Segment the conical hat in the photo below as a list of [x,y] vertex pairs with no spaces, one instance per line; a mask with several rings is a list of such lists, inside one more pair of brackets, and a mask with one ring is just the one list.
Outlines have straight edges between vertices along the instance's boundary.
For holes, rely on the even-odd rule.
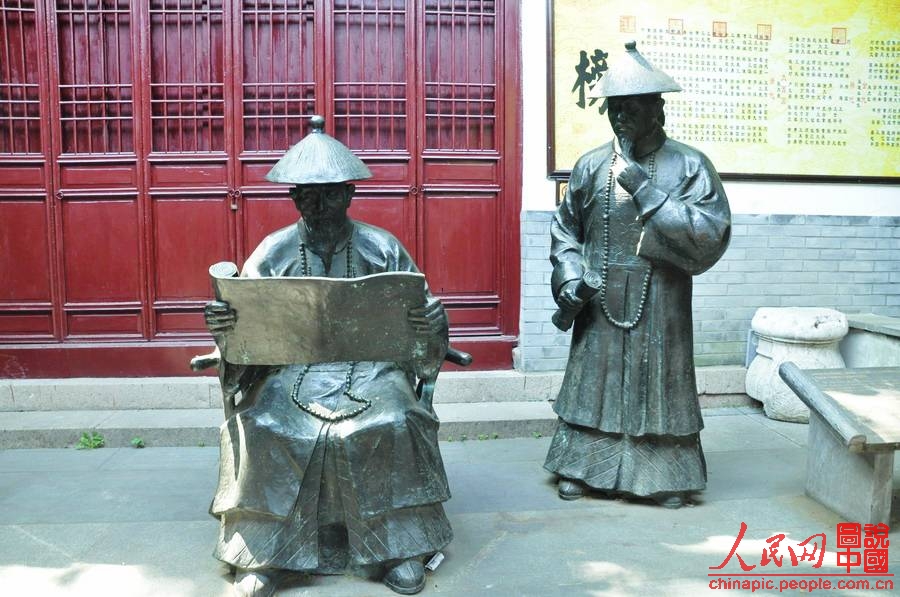
[[681,91],[682,89],[677,82],[668,75],[650,64],[636,49],[636,42],[632,41],[625,44],[626,53],[615,61],[610,60],[610,66],[587,96],[591,98],[602,98],[620,96],[664,93]]
[[265,178],[270,182],[296,184],[329,184],[371,178],[372,174],[365,164],[343,144],[323,131],[325,121],[323,117],[318,115],[310,117],[311,132],[299,142],[289,149],[268,173]]

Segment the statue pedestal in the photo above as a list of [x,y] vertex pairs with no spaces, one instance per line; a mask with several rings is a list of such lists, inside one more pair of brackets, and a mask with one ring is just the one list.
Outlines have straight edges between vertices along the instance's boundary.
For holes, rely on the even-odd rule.
[[779,376],[778,369],[784,361],[794,362],[800,369],[825,369],[846,367],[838,348],[839,341],[848,333],[848,318],[839,311],[822,308],[791,307],[787,308],[759,308],[751,321],[751,328],[759,338],[756,356],[749,366],[746,379],[746,391],[749,396],[762,402],[767,416],[778,420],[807,423],[809,419],[809,410],[784,383]]

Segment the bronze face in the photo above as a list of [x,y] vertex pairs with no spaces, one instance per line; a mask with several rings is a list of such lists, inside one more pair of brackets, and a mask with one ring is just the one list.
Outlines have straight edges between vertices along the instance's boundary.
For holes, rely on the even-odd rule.
[[310,230],[321,231],[333,228],[337,229],[345,222],[353,191],[353,185],[341,183],[333,184],[309,185],[296,185],[291,189],[290,194],[296,206]]
[[627,142],[634,143],[650,134],[660,125],[659,120],[662,98],[657,94],[618,96],[608,98],[608,114],[609,120],[615,134],[623,144]]

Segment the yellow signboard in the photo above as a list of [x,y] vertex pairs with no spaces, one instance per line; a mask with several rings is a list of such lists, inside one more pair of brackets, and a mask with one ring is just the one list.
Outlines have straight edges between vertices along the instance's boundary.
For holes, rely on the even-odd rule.
[[639,52],[682,85],[684,92],[665,94],[668,135],[703,150],[722,173],[781,176],[900,177],[900,0],[804,0],[789,3],[760,0],[673,0],[667,3],[645,0],[553,0],[552,5],[552,96],[551,175],[566,175],[580,155],[612,138],[603,100],[590,100],[589,93],[608,66],[622,57],[625,41],[636,40]]

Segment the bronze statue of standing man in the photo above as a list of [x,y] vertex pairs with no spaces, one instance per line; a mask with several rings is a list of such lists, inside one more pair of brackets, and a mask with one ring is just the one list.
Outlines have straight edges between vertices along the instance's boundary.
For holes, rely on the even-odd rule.
[[[588,489],[609,494],[651,498],[666,507],[679,508],[690,493],[706,488],[706,466],[698,434],[703,426],[695,384],[691,308],[692,276],[708,270],[723,254],[730,239],[730,210],[720,179],[705,154],[665,136],[662,93],[682,90],[672,78],[649,64],[630,41],[625,56],[614,62],[596,87],[596,96],[608,99],[608,115],[616,138],[580,157],[572,172],[567,191],[551,225],[552,293],[562,312],[576,313],[569,360],[555,408],[560,419],[544,467],[558,476],[558,496],[568,500],[581,498]],[[599,291],[586,300],[585,283],[599,276]]]

